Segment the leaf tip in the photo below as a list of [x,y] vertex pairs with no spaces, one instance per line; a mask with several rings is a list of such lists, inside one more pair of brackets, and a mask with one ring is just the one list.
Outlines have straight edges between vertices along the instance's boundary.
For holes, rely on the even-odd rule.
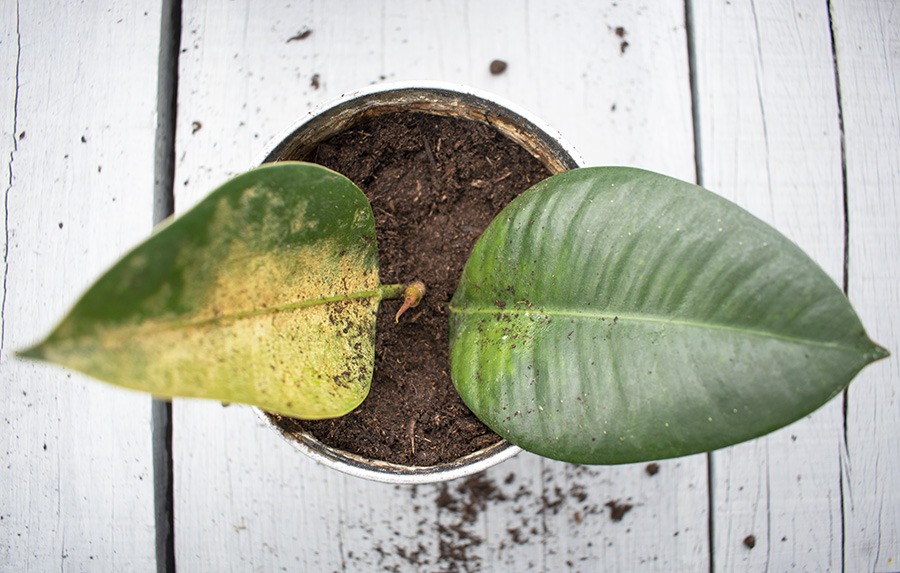
[[870,362],[875,362],[879,360],[887,358],[891,355],[889,351],[885,348],[876,343],[872,342],[872,350],[870,356]]
[[45,343],[40,343],[26,349],[16,351],[14,354],[16,358],[22,359],[46,361]]

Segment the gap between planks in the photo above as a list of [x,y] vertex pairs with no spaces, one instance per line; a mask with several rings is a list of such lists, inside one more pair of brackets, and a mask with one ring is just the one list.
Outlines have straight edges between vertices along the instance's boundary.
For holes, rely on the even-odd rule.
[[[181,39],[182,11],[181,0],[163,0],[161,13],[157,94],[157,126],[156,130],[153,217],[153,224],[157,225],[174,213],[174,195],[175,133],[176,129],[179,58]],[[175,573],[174,522],[174,476],[172,442],[172,402],[154,399],[151,406],[151,424],[153,460],[154,495],[156,530],[156,551],[157,573]]]

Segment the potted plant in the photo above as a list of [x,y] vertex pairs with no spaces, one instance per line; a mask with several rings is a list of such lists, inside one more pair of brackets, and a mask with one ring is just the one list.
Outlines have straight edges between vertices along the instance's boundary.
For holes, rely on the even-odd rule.
[[449,375],[447,307],[478,234],[510,199],[549,175],[582,165],[577,153],[557,132],[524,110],[493,95],[462,86],[438,83],[399,82],[349,93],[302,118],[270,144],[255,164],[289,160],[310,160],[326,165],[358,182],[373,206],[378,237],[380,270],[383,280],[401,282],[417,276],[428,281],[428,299],[397,326],[393,318],[401,302],[390,301],[378,320],[376,363],[371,392],[365,403],[350,416],[319,422],[302,421],[262,412],[260,417],[300,450],[324,464],[354,475],[397,483],[419,483],[469,475],[514,455],[519,449],[498,437],[469,412],[456,392]]
[[[475,415],[506,440],[540,455],[576,463],[611,464],[666,458],[712,450],[763,435],[806,415],[840,392],[863,366],[888,354],[870,340],[842,292],[819,267],[787,239],[737,206],[697,186],[638,169],[618,167],[574,168],[572,155],[546,132],[513,120],[518,114],[489,109],[477,95],[402,90],[388,96],[376,94],[303,123],[301,137],[286,137],[267,154],[267,161],[310,157],[315,143],[367,116],[383,114],[389,106],[448,115],[464,107],[471,118],[497,125],[555,173],[510,202],[477,240],[446,310],[449,333],[449,367],[456,390]],[[365,398],[372,380],[379,304],[399,298],[407,308],[429,303],[429,277],[411,276],[391,285],[381,283],[374,213],[364,193],[346,177],[314,163],[283,161],[254,169],[227,182],[118,262],[90,289],[46,340],[21,355],[60,364],[103,380],[165,396],[191,396],[251,404],[286,418],[332,418],[350,414]],[[447,479],[482,468],[518,451],[502,442],[450,468],[385,468],[350,455],[339,460],[343,471],[396,482]],[[300,434],[319,459],[334,461],[333,452]],[[400,340],[415,349],[415,337]]]

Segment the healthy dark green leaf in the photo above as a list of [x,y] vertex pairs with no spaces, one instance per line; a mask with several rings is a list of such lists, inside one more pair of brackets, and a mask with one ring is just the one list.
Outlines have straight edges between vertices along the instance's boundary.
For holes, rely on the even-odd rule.
[[870,340],[844,295],[831,279],[793,243],[737,206],[701,188],[657,174],[629,168],[591,168],[565,172],[540,183],[510,204],[485,231],[469,260],[450,309],[452,379],[466,403],[491,428],[514,443],[539,455],[579,463],[623,463],[679,456],[719,448],[757,437],[803,417],[840,392],[863,366],[888,354]]
[[43,343],[21,354],[27,357],[54,362],[102,380],[164,396],[192,396],[252,404],[286,415],[308,418],[337,417],[355,408],[366,397],[373,372],[375,315],[382,296],[398,289],[379,285],[374,220],[370,205],[361,191],[346,178],[320,166],[298,163],[282,163],[254,169],[224,184],[187,213],[162,228],[111,268],[85,295]]

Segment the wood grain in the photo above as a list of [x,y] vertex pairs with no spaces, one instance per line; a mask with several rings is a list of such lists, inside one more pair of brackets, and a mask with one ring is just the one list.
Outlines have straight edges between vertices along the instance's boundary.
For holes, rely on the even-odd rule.
[[849,223],[848,292],[872,338],[888,348],[893,356],[867,368],[849,388],[847,398],[846,431],[846,451],[842,452],[844,507],[844,555],[846,571],[900,571],[900,494],[897,486],[900,473],[900,372],[897,341],[900,334],[900,267],[898,263],[900,207],[897,191],[900,186],[900,103],[900,16],[896,3],[873,0],[857,2],[832,2],[832,14],[844,125],[847,201]]
[[47,333],[87,285],[126,249],[151,232],[152,219],[156,88],[160,8],[154,3],[93,2],[88,5],[4,2],[0,8],[0,48],[5,240],[2,351],[0,363],[0,571],[89,570],[156,571],[150,397],[114,388],[52,367],[17,360],[12,353]]
[[[826,4],[812,1],[776,2],[737,0],[730,2],[692,2],[701,177],[705,186],[738,203],[795,241],[840,284],[843,272],[843,209],[839,120]],[[711,454],[715,570],[788,570],[794,568],[822,571],[841,570],[841,501],[839,453],[843,436],[842,399],[838,397],[813,415],[767,437]],[[754,547],[744,540],[753,535]]]
[[[644,6],[610,0],[558,2],[442,0],[276,2],[184,0],[176,160],[176,206],[181,212],[255,159],[266,141],[316,105],[357,87],[393,80],[430,79],[465,83],[497,93],[540,115],[576,145],[590,165],[634,165],[690,180],[694,177],[693,122],[698,126],[700,176],[707,186],[742,205],[795,240],[839,282],[844,272],[844,221],[849,220],[847,271],[849,295],[870,333],[895,355],[865,370],[841,399],[780,432],[709,456],[699,456],[662,462],[652,476],[644,465],[592,468],[557,463],[524,453],[472,479],[427,486],[389,486],[346,477],[303,458],[244,407],[183,400],[174,404],[177,567],[182,570],[417,571],[789,570],[897,571],[900,556],[897,328],[900,164],[900,17],[892,0],[663,1]],[[161,6],[101,0],[88,5],[0,2],[0,146],[4,247],[0,337],[0,572],[60,569],[150,571],[156,569],[150,399],[53,368],[19,361],[11,353],[43,336],[104,268],[150,232],[154,211],[154,148]],[[696,117],[692,116],[686,13],[692,30]],[[509,63],[500,76],[488,71],[494,58]],[[750,533],[757,539],[753,550],[742,543]],[[610,502],[626,512],[614,521]]]
[[[524,2],[469,3],[447,2],[350,2],[337,11],[331,3],[308,1],[276,6],[250,2],[185,2],[177,145],[176,206],[183,210],[228,176],[247,167],[267,140],[312,106],[351,89],[383,81],[422,78],[464,83],[494,92],[536,112],[567,136],[592,164],[631,164],[690,179],[694,174],[689,81],[683,4],[671,1],[648,8],[620,6],[615,2],[530,3]],[[665,463],[657,477],[650,478],[641,465],[587,470],[522,455],[476,478],[441,485],[396,487],[364,482],[321,469],[291,450],[243,407],[179,401],[175,403],[176,552],[179,568],[227,570],[298,568],[309,570],[416,570],[589,571],[604,563],[614,569],[691,570],[708,568],[706,466],[704,455]],[[635,507],[619,522],[610,521],[607,501],[628,499]],[[509,63],[503,75],[491,76],[488,65],[496,58]],[[293,40],[308,28],[312,34]]]

